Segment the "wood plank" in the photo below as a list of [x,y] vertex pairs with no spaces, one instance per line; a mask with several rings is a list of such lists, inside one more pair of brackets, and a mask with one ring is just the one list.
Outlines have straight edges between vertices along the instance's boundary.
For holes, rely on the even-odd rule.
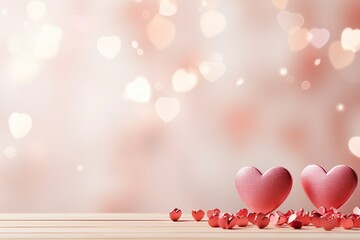
[[190,214],[184,214],[181,221],[177,222],[173,222],[169,220],[168,214],[158,214],[124,213],[108,214],[97,213],[93,214],[0,214],[0,239],[110,239],[108,240],[117,239],[360,239],[360,229],[345,230],[341,228],[337,228],[329,232],[309,226],[300,230],[296,230],[289,227],[276,228],[271,226],[261,230],[254,226],[249,226],[245,228],[237,228],[230,230],[209,227],[206,221],[197,222],[193,221]]

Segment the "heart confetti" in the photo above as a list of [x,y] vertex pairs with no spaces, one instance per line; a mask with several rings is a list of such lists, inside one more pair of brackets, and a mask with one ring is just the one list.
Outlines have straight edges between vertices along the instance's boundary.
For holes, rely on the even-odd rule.
[[116,57],[121,47],[121,41],[119,37],[115,35],[112,35],[108,36],[103,36],[97,39],[97,48],[100,54],[104,57],[108,59],[112,59]]
[[328,209],[331,207],[338,208],[342,206],[350,197],[355,189],[358,180],[356,172],[348,166],[343,165],[339,165],[333,168],[328,172],[327,172],[321,167],[317,165],[308,165],[303,171],[301,175],[301,182],[304,190],[307,195],[313,204],[318,208],[322,206]]
[[244,203],[250,207],[254,211],[260,213],[260,212],[265,214],[269,213],[278,207],[286,198],[290,192],[292,185],[292,178],[289,172],[285,168],[281,167],[275,167],[270,169],[263,174],[255,167],[242,167],[237,173],[235,179],[236,187],[239,194]]
[[161,119],[162,120],[166,123],[167,123],[173,120],[177,115],[180,111],[180,105],[179,101],[175,98],[172,98],[160,97],[156,102],[155,106],[156,112]]
[[180,218],[182,214],[182,211],[180,209],[176,208],[172,210],[169,214],[171,220],[174,221],[178,221]]
[[[297,211],[291,209],[284,213],[280,211],[266,215],[262,213],[248,213],[248,209],[240,209],[235,215],[230,212],[221,213],[216,209],[207,211],[208,215],[208,223],[210,227],[216,228],[220,227],[224,229],[231,229],[237,226],[240,227],[247,227],[249,223],[256,226],[260,229],[266,228],[270,222],[270,224],[276,227],[282,226],[283,227],[290,227],[294,229],[302,229],[303,226],[311,225],[316,228],[322,228],[326,231],[329,231],[337,227],[341,227],[347,229],[360,228],[360,215],[356,214],[360,211],[358,207],[354,207],[354,213],[348,214],[342,214],[337,209],[333,208],[326,209],[326,208],[322,206],[316,210],[312,210],[311,213],[305,212],[303,208]],[[170,212],[169,216],[172,221],[178,221],[181,216],[181,210],[176,208]],[[192,212],[193,217],[196,222],[204,215],[204,211],[201,210]],[[200,217],[197,217],[197,213],[201,213]]]
[[197,210],[199,211],[194,210],[192,211],[192,215],[194,219],[194,220],[199,221],[201,221],[203,218],[205,214],[203,210]]

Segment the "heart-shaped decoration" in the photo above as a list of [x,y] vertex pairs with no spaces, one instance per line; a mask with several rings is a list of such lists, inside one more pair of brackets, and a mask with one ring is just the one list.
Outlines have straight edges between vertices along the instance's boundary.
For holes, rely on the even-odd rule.
[[346,28],[342,31],[341,38],[341,43],[344,50],[349,50],[355,52],[359,50],[360,48],[360,29],[356,29]]
[[195,221],[201,221],[203,218],[205,214],[206,213],[202,210],[197,210],[199,211],[193,210],[192,213],[192,215]]
[[301,14],[297,13],[294,13],[286,11],[280,11],[277,16],[277,20],[280,26],[288,33],[292,33],[296,31],[301,28],[301,27],[304,23],[304,18]]
[[327,173],[321,166],[315,165],[308,165],[303,171],[301,175],[301,182],[304,190],[308,197],[314,205],[318,208],[322,206],[329,210],[331,206],[332,207],[338,209],[348,200],[354,191],[357,185],[358,180],[356,172],[350,167],[345,165],[339,165],[333,168]]
[[330,37],[330,34],[328,30],[326,29],[320,29],[314,28],[310,30],[311,38],[311,43],[314,47],[319,48],[323,47],[328,41]]
[[288,170],[282,167],[275,167],[270,169],[263,174],[255,167],[242,167],[237,173],[235,178],[235,182],[237,190],[243,202],[248,206],[255,212],[267,214],[276,209],[286,198],[290,192],[292,187],[292,179],[291,175]]
[[167,123],[173,120],[180,111],[180,105],[179,101],[175,98],[171,98],[161,97],[156,101],[155,107],[158,115],[163,121]]
[[176,29],[175,24],[168,19],[158,14],[153,17],[153,19],[148,23],[147,28],[147,34],[150,41],[154,46],[156,48],[160,50],[167,48],[172,43],[175,38],[176,33]]
[[342,46],[340,41],[335,41],[331,43],[331,44],[328,52],[330,61],[333,67],[337,70],[343,69],[347,67],[353,62],[355,58],[355,54],[354,52],[349,50],[345,50]]
[[356,156],[360,158],[360,137],[356,136],[354,137],[353,137],[349,140],[348,145],[349,148],[352,153]]
[[212,82],[217,80],[225,73],[226,67],[222,62],[215,62],[205,61],[201,63],[200,62],[199,69],[200,72],[207,80]]
[[160,2],[159,13],[160,14],[164,16],[170,16],[174,15],[177,11],[177,5],[171,1],[169,0],[163,0]]
[[98,38],[97,43],[97,48],[99,52],[102,56],[106,58],[111,59],[115,58],[119,51],[121,47],[121,41],[119,37],[115,35],[110,35],[112,36],[105,36]]
[[215,11],[206,11],[208,12],[203,13],[200,20],[200,27],[203,34],[206,38],[211,38],[216,36],[223,32],[227,24],[225,16],[219,12]]
[[18,139],[22,138],[28,134],[32,127],[32,120],[30,116],[28,114],[24,113],[19,113],[15,112],[11,114],[9,118],[9,127],[10,131],[14,137],[14,138]]
[[127,84],[125,88],[125,94],[127,98],[133,101],[141,103],[148,102],[151,96],[151,90],[150,85],[147,79],[143,77],[139,76],[132,81]]
[[174,91],[179,92],[187,92],[191,90],[195,87],[197,83],[197,79],[196,75],[183,69],[178,69],[174,74],[172,80],[172,84]]

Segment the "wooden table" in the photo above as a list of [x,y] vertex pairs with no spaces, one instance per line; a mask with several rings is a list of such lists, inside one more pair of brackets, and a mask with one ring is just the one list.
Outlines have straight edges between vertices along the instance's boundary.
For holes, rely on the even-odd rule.
[[245,228],[237,228],[230,230],[209,227],[206,221],[194,222],[189,214],[183,214],[180,222],[174,222],[170,221],[167,214],[118,213],[110,214],[107,213],[103,214],[0,214],[0,239],[360,239],[360,229],[345,230],[340,227],[328,232],[322,229],[317,229],[313,227],[304,227],[300,230],[296,230],[288,227],[275,228],[270,226],[261,230],[254,226],[249,226]]

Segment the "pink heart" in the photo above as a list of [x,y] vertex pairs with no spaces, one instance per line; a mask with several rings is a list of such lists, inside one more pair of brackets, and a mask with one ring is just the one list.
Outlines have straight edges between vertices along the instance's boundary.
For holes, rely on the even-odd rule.
[[282,167],[275,167],[270,169],[263,174],[255,167],[243,167],[238,171],[236,175],[235,180],[236,187],[242,201],[254,211],[259,213],[259,212],[267,214],[276,209],[286,198],[290,192],[292,185],[292,179],[291,175],[288,170]]
[[314,47],[319,48],[323,47],[328,41],[330,37],[330,34],[328,30],[326,29],[320,29],[314,28],[310,30],[311,36],[311,43]]
[[314,205],[318,208],[322,206],[330,210],[330,207],[339,208],[349,199],[355,189],[357,185],[358,180],[356,172],[349,166],[341,165],[336,166],[327,173],[321,166],[315,165],[308,165],[303,171],[301,175],[301,182],[304,190],[308,197]]

